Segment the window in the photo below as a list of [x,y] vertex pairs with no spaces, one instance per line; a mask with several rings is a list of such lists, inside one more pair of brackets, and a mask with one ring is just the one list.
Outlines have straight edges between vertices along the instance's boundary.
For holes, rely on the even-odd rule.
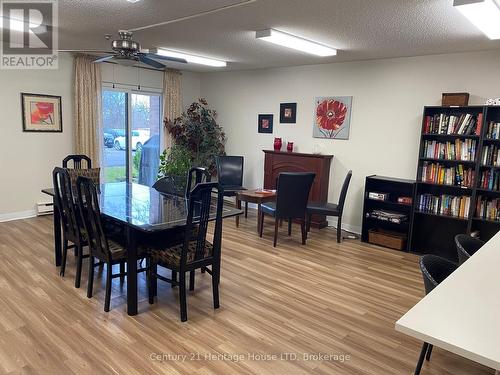
[[105,88],[102,92],[103,133],[104,145],[102,167],[103,181],[108,183],[115,182],[129,181],[151,186],[156,180],[158,168],[161,140],[161,95],[152,93],[137,93],[128,91]]

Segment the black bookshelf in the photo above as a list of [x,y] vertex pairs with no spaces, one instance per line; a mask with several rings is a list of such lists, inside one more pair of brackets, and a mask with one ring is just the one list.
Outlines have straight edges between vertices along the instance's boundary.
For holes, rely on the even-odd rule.
[[[488,127],[490,122],[500,122],[500,108],[487,106],[443,107],[424,107],[419,149],[412,224],[410,231],[411,235],[409,248],[411,252],[422,253],[433,253],[453,260],[457,258],[454,236],[461,233],[471,233],[479,230],[480,239],[489,240],[500,228],[500,221],[485,219],[477,217],[477,205],[479,196],[493,199],[500,198],[500,191],[493,191],[480,185],[482,173],[487,170],[494,171],[500,169],[500,167],[482,164],[483,147],[489,145],[500,145],[500,139],[489,139],[488,134]],[[439,157],[431,157],[424,153],[426,142],[434,141],[442,144],[448,142],[453,144],[457,141],[462,142],[475,142],[475,154],[473,159],[467,160],[450,160]],[[429,118],[439,117],[441,114],[458,118],[467,114],[476,120],[476,128],[470,128],[468,134],[444,134],[428,133]],[[457,177],[452,177],[452,185],[442,183],[443,181],[430,181],[425,179],[424,173],[432,163],[439,164],[445,169],[453,167],[455,172],[460,166],[465,170],[471,170],[468,175],[461,175],[466,180],[472,178],[473,182],[463,186],[457,183]],[[430,211],[426,204],[427,210],[420,205],[432,201],[431,195],[438,196],[447,195],[448,201],[455,197],[466,197],[470,200],[468,212],[460,209],[458,214]],[[424,201],[419,200],[421,195],[428,195]],[[448,131],[451,127],[443,126],[442,131]]]
[[[410,197],[413,199],[414,195],[415,181],[411,180],[373,175],[366,177],[363,210],[362,233],[361,240],[364,242],[369,242],[369,231],[373,229],[382,230],[399,233],[407,237],[406,247],[404,250],[408,251],[410,242],[413,213],[413,204],[398,203],[398,197]],[[400,213],[407,215],[407,221],[399,223],[395,223],[374,218],[367,216],[374,210],[383,210]],[[388,200],[377,200],[369,198],[369,192],[383,193],[388,195]]]

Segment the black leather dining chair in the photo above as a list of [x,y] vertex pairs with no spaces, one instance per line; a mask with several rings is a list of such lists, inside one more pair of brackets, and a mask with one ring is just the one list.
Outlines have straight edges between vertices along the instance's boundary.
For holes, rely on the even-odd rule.
[[288,234],[291,235],[291,223],[293,219],[299,219],[301,223],[302,243],[304,246],[306,242],[306,208],[311,187],[315,177],[315,173],[300,173],[284,172],[279,174],[277,181],[277,193],[276,202],[268,202],[261,205],[259,234],[262,238],[263,230],[264,215],[268,215],[275,218],[275,229],[273,246],[276,247],[277,241],[278,229],[280,220],[286,219],[289,223]]
[[[62,164],[63,168],[69,168],[72,166],[73,169],[88,169],[92,168],[92,162],[90,158],[88,156],[84,155],[78,155],[74,154],[76,155],[69,155],[63,159]],[[85,166],[82,166],[82,162],[84,162]]]
[[485,243],[485,242],[481,240],[465,234],[460,234],[455,236],[455,244],[456,244],[459,263],[461,265],[480,249]]
[[342,232],[342,216],[345,202],[350,182],[352,175],[351,169],[347,174],[344,180],[342,188],[340,193],[339,200],[338,204],[328,203],[318,203],[312,202],[307,205],[307,232],[309,232],[311,224],[312,216],[314,214],[329,216],[334,216],[338,217],[337,228],[337,242],[340,243],[342,238],[341,234]]
[[[424,283],[425,293],[428,294],[459,267],[456,264],[441,257],[429,254],[421,257],[419,264],[423,278]],[[425,342],[424,342],[415,371],[415,375],[419,375],[423,364],[424,358],[429,362],[431,355],[433,346]]]
[[[238,192],[246,189],[243,185],[243,172],[244,160],[243,156],[218,156],[216,159],[218,181],[223,191],[223,195],[230,197],[235,196]],[[248,202],[245,202],[245,218],[248,214]]]

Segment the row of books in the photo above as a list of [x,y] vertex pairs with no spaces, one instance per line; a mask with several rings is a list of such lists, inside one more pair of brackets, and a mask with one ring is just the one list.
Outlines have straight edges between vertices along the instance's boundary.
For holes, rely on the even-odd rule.
[[437,163],[424,162],[422,165],[421,181],[429,183],[448,185],[463,187],[472,187],[474,183],[474,169],[470,168],[466,168],[461,164],[451,167],[445,167],[444,165]]
[[482,165],[487,165],[500,166],[500,154],[498,151],[498,147],[495,145],[487,145],[489,146],[484,146],[483,150],[482,161]]
[[451,160],[471,161],[475,160],[477,140],[468,139],[464,140],[456,139],[455,142],[448,142],[444,143],[426,140],[423,145],[424,148],[423,153],[423,157],[428,158]]
[[402,213],[384,210],[374,210],[372,211],[367,213],[366,216],[372,218],[384,221],[392,222],[393,223],[400,224],[407,221],[408,220],[408,216],[407,215]]
[[418,210],[422,212],[430,213],[438,215],[453,216],[463,218],[468,218],[470,206],[471,197],[467,196],[461,196],[443,195],[437,196],[429,194],[423,194],[418,197]]
[[424,126],[424,134],[447,134],[470,135],[479,135],[481,130],[482,113],[477,115],[470,114],[450,115],[442,113],[431,116],[426,116]]
[[500,221],[500,199],[496,198],[495,199],[479,196],[478,197],[476,207],[476,217],[484,219]]
[[488,125],[488,129],[487,131],[486,138],[493,139],[500,139],[500,122],[498,122],[490,121]]
[[484,189],[496,191],[500,191],[500,171],[496,170],[486,170],[481,173],[480,177],[479,186],[477,187]]

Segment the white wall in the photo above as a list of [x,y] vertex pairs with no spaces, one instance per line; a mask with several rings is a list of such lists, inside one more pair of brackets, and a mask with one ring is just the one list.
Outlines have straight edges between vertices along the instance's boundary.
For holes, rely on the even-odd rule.
[[[0,160],[0,221],[10,219],[30,216],[34,214],[34,206],[37,201],[51,201],[47,196],[42,195],[41,189],[52,185],[52,171],[55,165],[60,165],[63,158],[72,152],[73,148],[72,105],[72,59],[69,55],[61,54],[58,70],[0,70],[0,109],[1,113]],[[22,128],[21,92],[30,93],[56,95],[62,98],[63,133],[23,133]]]
[[[353,169],[353,176],[347,200],[344,221],[351,230],[359,231],[361,223],[364,182],[366,175],[376,174],[405,178],[415,178],[422,111],[424,105],[440,105],[441,92],[469,92],[472,96],[469,104],[483,104],[488,97],[500,97],[500,51],[495,51],[380,60],[236,72],[226,72],[203,74],[201,80],[201,93],[219,113],[219,121],[228,135],[227,153],[245,156],[245,177],[244,184],[248,187],[261,187],[263,183],[263,149],[272,149],[274,137],[282,137],[284,141],[293,141],[297,152],[312,152],[319,147],[324,154],[334,154],[334,160],[330,174],[329,201],[336,203],[344,176],[349,169]],[[316,96],[353,96],[350,140],[334,140],[316,139],[312,137],[313,112],[313,101]],[[279,106],[280,102],[297,102],[297,124],[279,124]],[[259,113],[274,113],[274,135],[257,134],[257,117]]]
[[[52,171],[54,166],[58,166],[66,155],[73,153],[73,119],[72,112],[73,60],[70,54],[60,54],[59,70],[0,70],[0,109],[2,116],[0,138],[0,221],[32,216],[35,214],[35,202],[51,200],[39,191],[43,188],[52,186]],[[22,133],[21,92],[45,94],[62,96],[63,133]],[[198,73],[184,72],[182,78],[183,104],[185,108],[200,96],[200,82]],[[147,70],[141,70],[140,83],[145,88],[162,89],[162,72]],[[132,85],[137,83],[137,69],[120,66],[115,71],[115,81]],[[109,64],[102,64],[104,81],[112,81],[113,76]]]

